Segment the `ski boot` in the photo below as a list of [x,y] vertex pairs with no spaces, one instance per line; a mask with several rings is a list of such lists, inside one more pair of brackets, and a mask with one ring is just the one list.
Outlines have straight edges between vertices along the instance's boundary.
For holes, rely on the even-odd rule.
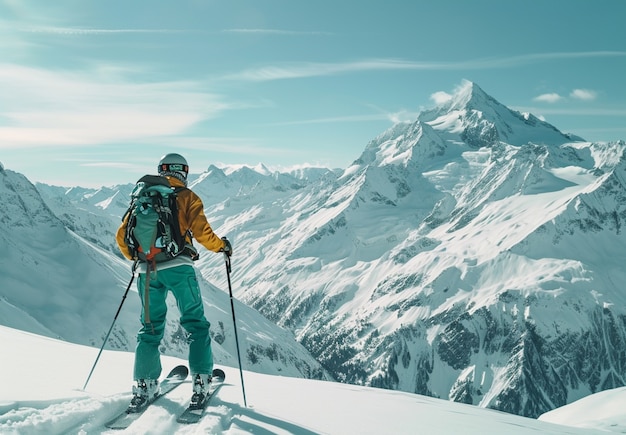
[[190,408],[194,408],[197,409],[201,408],[207,396],[212,377],[208,374],[196,374],[192,376],[193,382],[193,393],[190,404]]
[[133,396],[129,408],[129,412],[137,412],[151,402],[159,393],[159,380],[143,379],[138,379],[132,389]]

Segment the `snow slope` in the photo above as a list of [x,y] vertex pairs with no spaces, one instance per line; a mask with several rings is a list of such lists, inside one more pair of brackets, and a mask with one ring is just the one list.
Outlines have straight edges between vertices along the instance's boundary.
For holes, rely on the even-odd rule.
[[[23,175],[4,169],[0,174],[0,202],[6,205],[0,212],[0,241],[4,249],[0,250],[0,324],[75,343],[100,347],[123,299],[123,306],[107,344],[108,349],[133,350],[136,344],[135,336],[140,327],[139,316],[141,308],[135,282],[124,300],[123,295],[131,276],[131,263],[102,248],[112,236],[106,225],[96,225],[106,217],[93,214],[94,207],[81,214],[63,198],[52,208],[44,201],[37,190]],[[265,373],[323,379],[332,379],[289,332],[271,323],[257,312],[235,300],[244,367]],[[237,362],[230,303],[222,254],[206,253],[202,255],[217,257],[219,278],[210,282],[199,278],[207,317],[211,323],[211,334],[216,360],[227,363]],[[186,356],[188,352],[187,337],[178,321],[178,310],[171,294],[168,298],[168,316],[165,335],[161,348],[164,353],[176,356]],[[93,244],[77,233],[103,240],[101,244]],[[63,217],[56,216],[55,211],[64,210]],[[71,230],[67,221],[75,224]]]
[[[535,118],[509,109],[468,81],[445,103],[420,113],[414,123],[398,124],[371,141],[353,165],[342,172],[318,169],[288,174],[272,173],[264,167],[210,168],[190,180],[190,185],[204,200],[205,212],[219,235],[227,235],[234,242],[233,279],[235,296],[293,334],[335,379],[352,384],[375,386],[432,396],[533,417],[599,391],[626,385],[626,298],[624,293],[626,248],[626,142],[588,143]],[[115,188],[89,192],[77,188],[62,193],[74,204],[85,202],[118,217],[124,204]],[[97,227],[103,240],[110,238],[101,226],[81,213],[70,212],[62,220],[85,239]],[[203,253],[197,268],[207,283],[223,282],[222,258]],[[50,204],[67,204],[55,197],[59,190],[41,188],[53,196]],[[254,355],[272,355],[272,347],[266,347]],[[254,321],[244,325],[254,334]],[[249,345],[264,337],[252,335]],[[216,316],[224,306],[215,303]],[[264,372],[276,363],[269,360]]]
[[[82,387],[97,353],[95,349],[0,326],[0,341],[3,351],[0,368],[0,433],[9,435],[54,434],[92,434],[115,433],[138,434],[287,434],[302,435],[325,434],[463,434],[468,435],[500,434],[589,435],[607,433],[596,428],[618,432],[626,429],[623,409],[612,408],[599,419],[593,414],[611,401],[624,402],[626,390],[621,389],[588,398],[577,407],[553,412],[542,421],[408,393],[320,381],[265,375],[244,371],[248,407],[244,409],[238,369],[224,366],[227,377],[226,383],[200,423],[191,426],[179,425],[174,419],[185,408],[192,386],[187,382],[153,405],[138,421],[122,432],[109,431],[103,426],[107,421],[125,409],[130,397],[129,391],[132,374],[132,354],[119,351],[105,351],[85,392]],[[185,362],[172,357],[164,357],[164,368],[168,368]],[[560,425],[570,418],[572,411],[576,413],[575,427]]]
[[[624,295],[626,244],[626,159],[624,142],[590,143],[565,134],[538,119],[512,111],[488,96],[475,84],[467,83],[448,103],[421,113],[414,123],[396,125],[370,142],[358,160],[333,182],[323,182],[288,195],[240,195],[207,207],[206,214],[237,239],[237,287],[246,290],[237,296],[276,323],[291,331],[339,381],[419,393],[533,417],[597,391],[626,385],[626,301]],[[205,277],[212,280],[212,264],[199,264]]]

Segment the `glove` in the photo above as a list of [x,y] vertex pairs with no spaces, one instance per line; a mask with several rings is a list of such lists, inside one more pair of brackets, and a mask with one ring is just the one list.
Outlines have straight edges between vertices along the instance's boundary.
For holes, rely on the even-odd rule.
[[221,252],[224,252],[229,258],[232,254],[232,250],[233,252],[232,246],[230,242],[226,237],[222,237],[222,239],[224,242],[224,246],[221,250]]

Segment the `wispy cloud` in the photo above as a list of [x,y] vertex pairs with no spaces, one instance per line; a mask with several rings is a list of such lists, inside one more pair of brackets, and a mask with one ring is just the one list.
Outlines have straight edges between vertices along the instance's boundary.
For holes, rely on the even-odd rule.
[[598,94],[594,91],[586,89],[574,89],[570,94],[571,98],[583,100],[587,101],[596,99],[597,95]]
[[389,120],[391,115],[385,114],[369,114],[367,115],[355,115],[332,117],[317,118],[313,119],[289,121],[272,123],[271,125],[283,126],[294,125],[321,124],[329,123],[358,122]]
[[98,167],[102,168],[121,169],[132,169],[137,166],[130,163],[120,162],[90,162],[88,163],[83,163],[78,166],[87,167]]
[[430,95],[430,100],[434,102],[437,106],[438,105],[442,104],[448,101],[452,98],[452,95],[444,91],[439,91]]
[[198,122],[214,117],[221,112],[232,108],[218,96],[196,90],[202,88],[197,83],[181,82],[133,83],[122,78],[106,69],[72,72],[51,71],[8,64],[0,64],[0,94],[3,98],[0,102],[0,149],[34,146],[85,145],[118,141],[127,141],[160,135],[172,135],[181,134]]
[[555,108],[537,107],[517,106],[511,108],[523,113],[527,112],[535,114],[540,113],[544,115],[553,115],[576,116],[605,116],[626,117],[626,109],[585,108]]
[[301,78],[319,76],[327,76],[353,72],[377,70],[387,70],[430,69],[445,68],[447,64],[439,63],[415,62],[393,59],[373,59],[350,62],[338,63],[296,63],[262,67],[253,69],[248,69],[241,72],[223,77],[229,80],[254,81],[266,81]]
[[105,35],[128,34],[177,34],[210,33],[223,33],[247,35],[290,36],[329,36],[334,34],[330,32],[318,31],[299,31],[276,29],[250,28],[239,28],[219,30],[186,29],[182,29],[120,28],[110,28],[112,29],[100,28],[66,27],[49,26],[33,26],[14,28],[19,32],[39,34],[80,35]]
[[368,59],[349,62],[325,63],[315,63],[311,62],[299,63],[286,63],[249,69],[222,77],[228,80],[255,81],[257,82],[334,75],[365,71],[388,70],[470,70],[510,68],[529,64],[567,59],[574,59],[600,57],[626,57],[626,51],[599,51],[595,52],[561,52],[532,54],[508,57],[475,59],[465,61],[451,62],[415,61],[399,59]]
[[555,103],[559,101],[563,100],[563,97],[557,93],[545,93],[547,94],[542,94],[534,98],[533,99],[533,100],[538,102]]
[[317,118],[312,119],[288,121],[272,123],[268,125],[282,126],[299,125],[324,124],[335,123],[358,122],[389,121],[394,124],[398,123],[411,122],[416,118],[417,113],[405,111],[389,112],[384,112],[373,114],[353,115]]
[[204,153],[210,152],[234,154],[250,157],[251,156],[276,155],[287,152],[284,148],[265,145],[260,138],[235,136],[229,137],[213,137],[202,135],[204,136],[178,136],[174,137],[160,136],[150,137],[146,141],[152,145],[161,146],[170,146],[174,142],[177,148],[185,150],[196,151],[200,151]]
[[315,35],[319,35],[328,36],[334,34],[330,32],[318,31],[299,31],[276,29],[250,28],[235,28],[233,29],[226,29],[221,31],[224,33],[247,34],[260,35],[271,35],[298,36]]
[[553,61],[569,59],[603,58],[612,57],[626,57],[626,51],[612,51],[606,50],[602,51],[565,52],[532,53],[523,55],[497,58],[478,59],[469,63],[475,63],[475,66],[481,68],[511,67],[532,64],[540,62]]
[[92,28],[68,27],[35,26],[37,27],[22,27],[15,29],[24,33],[44,34],[73,35],[104,35],[127,34],[157,34],[180,33],[194,33],[201,32],[197,30],[157,29],[143,29],[139,28],[133,29],[114,29]]
[[[578,100],[589,101],[593,100],[597,98],[597,92],[587,89],[574,89],[569,93],[569,98]],[[562,101],[567,100],[567,98],[557,93],[544,93],[532,99],[535,101],[545,103],[556,103]]]

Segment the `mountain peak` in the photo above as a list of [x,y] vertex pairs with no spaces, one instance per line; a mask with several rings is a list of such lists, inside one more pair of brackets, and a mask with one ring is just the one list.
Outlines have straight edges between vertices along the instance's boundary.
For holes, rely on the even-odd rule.
[[475,83],[464,79],[454,90],[452,93],[441,91],[432,94],[431,98],[435,103],[435,107],[425,112],[428,113],[435,112],[441,113],[469,109],[479,109],[484,106],[490,104],[499,104],[494,98],[489,95]]
[[430,161],[440,159],[450,147],[456,149],[460,146],[475,149],[494,146],[500,142],[515,146],[523,146],[531,143],[539,145],[555,146],[584,140],[577,137],[565,134],[550,124],[530,114],[523,114],[507,107],[485,92],[480,86],[470,81],[464,80],[453,93],[439,92],[432,94],[437,105],[431,109],[420,112],[415,122],[410,124],[402,123],[396,124],[369,143],[360,158],[353,163],[357,165],[400,165],[406,167],[413,163],[428,167]]
[[447,110],[480,109],[489,104],[494,104],[501,105],[496,100],[485,92],[475,83],[465,80],[457,88],[454,94],[450,96],[448,104],[443,103]]
[[516,146],[520,146],[530,143],[553,145],[559,145],[575,141],[584,141],[580,138],[564,134],[552,125],[529,114],[525,115],[502,104],[484,91],[475,83],[465,80],[456,88],[453,94],[439,92],[433,95],[437,105],[432,109],[420,113],[418,119],[444,134],[453,134],[451,140],[463,142],[473,148],[489,146],[501,141]]
[[211,175],[222,177],[224,177],[226,176],[223,170],[212,164],[211,163],[205,172],[206,174]]

